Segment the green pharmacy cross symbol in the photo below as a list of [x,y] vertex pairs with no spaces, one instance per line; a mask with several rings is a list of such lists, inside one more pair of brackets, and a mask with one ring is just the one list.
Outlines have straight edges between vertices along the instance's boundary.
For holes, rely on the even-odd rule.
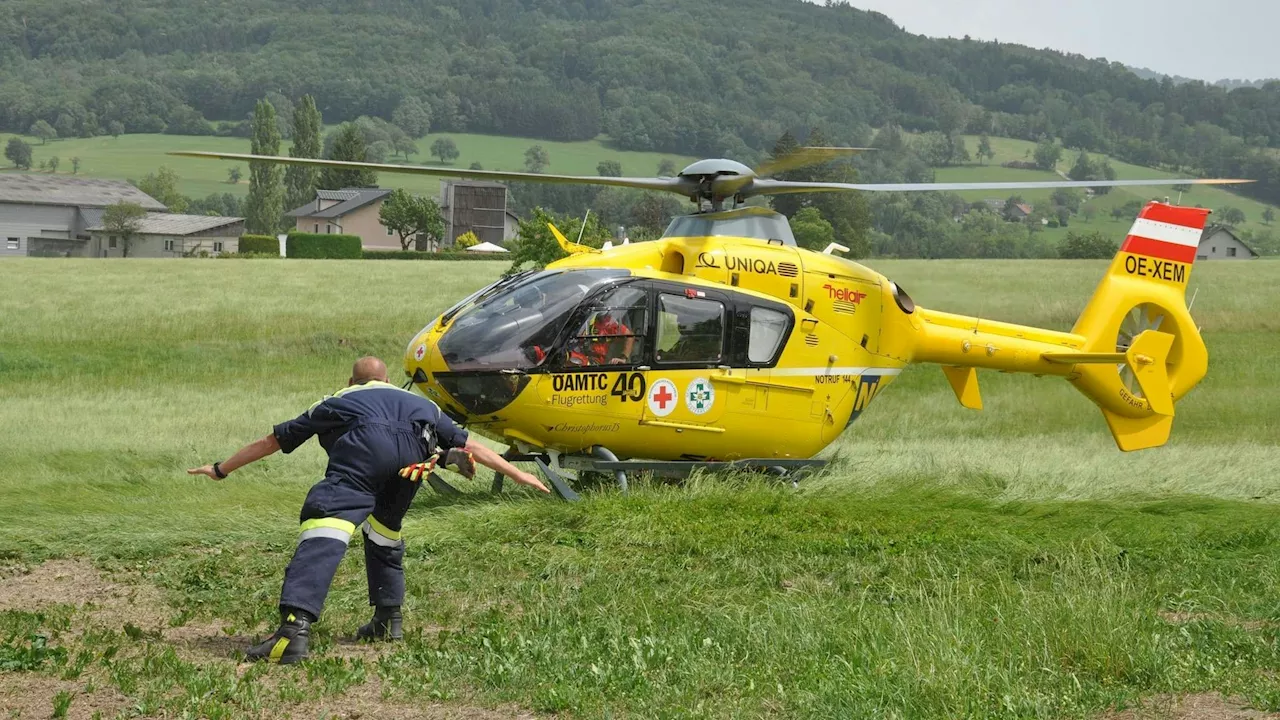
[[708,381],[702,378],[698,378],[691,383],[686,395],[687,405],[690,411],[699,415],[709,411],[714,401],[714,390]]

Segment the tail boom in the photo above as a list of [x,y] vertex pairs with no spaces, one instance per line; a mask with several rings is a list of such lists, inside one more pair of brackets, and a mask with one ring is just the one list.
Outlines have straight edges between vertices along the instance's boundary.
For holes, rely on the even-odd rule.
[[1129,451],[1164,445],[1170,435],[1175,402],[1192,389],[1207,372],[1208,352],[1185,303],[1185,291],[1208,211],[1153,202],[1144,207],[1071,333],[973,318],[917,308],[917,338],[910,362],[941,364],[957,397],[965,407],[981,409],[974,368],[1064,377],[1099,406],[1120,450]]

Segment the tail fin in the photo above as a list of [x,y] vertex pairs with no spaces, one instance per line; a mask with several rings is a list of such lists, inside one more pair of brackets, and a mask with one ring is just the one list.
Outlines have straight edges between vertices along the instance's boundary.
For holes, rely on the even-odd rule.
[[1141,211],[1109,269],[1071,332],[1086,341],[1078,351],[1046,354],[1046,360],[1074,365],[1069,381],[1099,405],[1120,450],[1130,451],[1163,445],[1169,437],[1176,401],[1192,389],[1207,373],[1208,352],[1186,305],[1185,292],[1209,210],[1151,202]]

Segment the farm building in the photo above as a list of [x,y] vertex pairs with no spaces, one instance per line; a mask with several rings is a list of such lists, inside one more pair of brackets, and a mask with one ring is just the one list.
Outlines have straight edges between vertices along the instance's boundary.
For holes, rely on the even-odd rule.
[[316,199],[285,214],[296,219],[296,229],[301,232],[331,234],[346,234],[360,236],[363,249],[382,250],[400,250],[398,236],[381,224],[379,214],[383,201],[393,190],[374,188],[345,188],[340,190],[317,190]]
[[0,250],[0,256],[99,256],[90,249],[91,236],[88,229],[100,220],[103,207],[121,202],[134,202],[151,211],[166,211],[163,204],[124,181],[52,175],[5,173],[0,175]]
[[100,223],[103,210],[88,210],[85,215],[93,222],[86,230],[90,238],[87,244],[87,255],[93,257],[126,257],[142,257],[151,258],[199,256],[206,255],[215,256],[225,252],[237,252],[238,240],[245,230],[243,218],[162,213],[148,213],[141,221],[137,235],[126,243],[124,238],[112,233]]
[[[378,188],[345,188],[341,190],[318,190],[316,199],[286,214],[295,218],[297,231],[312,233],[357,235],[362,239],[362,247],[367,250],[400,250],[399,236],[381,224],[379,213],[383,203],[392,191]],[[506,186],[497,183],[469,181],[442,181],[440,197],[436,199],[445,221],[445,246],[450,246],[458,236],[472,230],[481,240],[500,245],[515,235],[518,219],[507,208]],[[436,247],[423,248],[433,250],[441,249]]]
[[507,187],[499,183],[482,181],[441,181],[440,203],[446,226],[445,236],[449,245],[459,236],[468,232],[474,232],[481,242],[503,245],[515,235],[518,229],[518,217],[507,208]]
[[1217,259],[1253,259],[1258,257],[1257,253],[1240,240],[1229,226],[1214,224],[1206,227],[1203,231],[1196,255],[1196,260]]

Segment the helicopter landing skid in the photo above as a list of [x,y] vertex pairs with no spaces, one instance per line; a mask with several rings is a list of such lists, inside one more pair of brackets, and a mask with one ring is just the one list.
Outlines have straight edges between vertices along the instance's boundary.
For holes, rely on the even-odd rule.
[[[797,486],[800,477],[827,464],[826,460],[800,459],[753,458],[730,461],[661,461],[604,459],[606,453],[598,452],[593,456],[568,456],[554,457],[544,454],[507,451],[502,457],[511,462],[533,462],[560,497],[571,502],[579,500],[581,496],[572,489],[554,465],[583,472],[613,474],[623,492],[627,491],[627,473],[648,472],[658,477],[682,479],[700,469],[711,471],[755,471],[777,476],[791,476],[793,487]],[[493,493],[501,493],[505,476],[501,473],[495,473],[492,489]]]

